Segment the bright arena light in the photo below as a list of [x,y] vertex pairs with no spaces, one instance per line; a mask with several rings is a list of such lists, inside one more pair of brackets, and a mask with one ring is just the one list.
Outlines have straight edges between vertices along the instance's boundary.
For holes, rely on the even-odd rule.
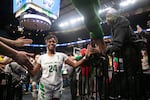
[[[81,17],[75,18],[73,18],[68,21],[60,23],[58,26],[62,28],[65,27],[75,25],[76,23],[80,23],[84,21],[84,17],[82,15]],[[108,7],[104,9],[100,9],[99,12],[98,10],[99,14],[107,11],[112,8],[110,7]]]
[[74,24],[78,21],[75,19],[71,19],[70,22],[72,24]]
[[137,1],[135,0],[127,0],[122,2],[121,1],[120,6],[124,7],[125,6],[129,6],[127,5],[133,4]]
[[110,7],[108,7],[104,9],[101,9],[98,11],[99,13],[100,14],[109,10],[110,9],[112,8]]
[[59,27],[64,27],[69,26],[69,23],[68,22],[64,22],[60,24],[59,23]]
[[59,24],[59,27],[66,27],[80,22],[84,21],[84,17],[83,16],[81,17],[75,18],[68,20],[70,21],[63,22]]
[[83,16],[80,18],[82,22],[83,20],[84,22],[84,17]]

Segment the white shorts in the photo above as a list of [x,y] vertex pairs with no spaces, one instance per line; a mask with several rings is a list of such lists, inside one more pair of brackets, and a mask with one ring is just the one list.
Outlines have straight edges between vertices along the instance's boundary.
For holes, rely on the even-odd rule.
[[52,98],[60,98],[62,91],[62,86],[63,86],[61,82],[59,85],[50,85],[40,82],[39,85],[38,96],[38,100],[52,100]]

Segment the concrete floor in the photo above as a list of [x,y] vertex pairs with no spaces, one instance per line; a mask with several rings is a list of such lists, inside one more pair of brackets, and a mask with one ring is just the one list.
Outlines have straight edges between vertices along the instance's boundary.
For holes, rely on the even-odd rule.
[[[71,95],[70,87],[65,87],[61,97],[60,100],[72,100]],[[29,94],[24,94],[23,96],[23,100],[32,100],[32,96],[30,92]],[[77,97],[77,100],[93,100],[93,99],[87,98],[89,99],[81,99],[81,97]],[[97,100],[98,100],[100,100],[98,97]],[[95,100],[96,100],[95,98],[94,100]]]
[[[60,100],[71,100],[71,94],[70,89],[71,88],[68,87],[64,88],[64,90]],[[23,96],[23,100],[32,100],[32,96],[30,92],[29,94],[24,94]]]

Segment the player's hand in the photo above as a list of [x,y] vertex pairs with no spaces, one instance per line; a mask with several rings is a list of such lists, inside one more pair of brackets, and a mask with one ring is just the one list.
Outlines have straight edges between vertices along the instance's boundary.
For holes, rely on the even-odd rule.
[[137,28],[137,32],[140,33],[142,32],[142,28],[138,25],[136,26]]
[[89,57],[91,55],[90,51],[91,45],[89,44],[88,43],[87,48],[85,54],[86,57]]
[[100,53],[99,49],[95,47],[93,47],[90,45],[88,45],[87,48],[85,55],[88,57],[90,57],[91,54]]

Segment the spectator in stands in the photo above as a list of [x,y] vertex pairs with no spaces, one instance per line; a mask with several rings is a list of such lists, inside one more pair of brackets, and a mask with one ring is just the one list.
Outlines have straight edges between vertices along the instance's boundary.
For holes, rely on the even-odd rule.
[[13,61],[13,59],[6,56],[4,56],[4,57],[1,61],[0,59],[0,64],[5,65]]
[[[147,30],[142,29],[140,25],[137,25],[137,31],[139,35],[146,39],[146,47],[145,47],[147,51],[148,55],[148,62],[150,66],[150,51],[149,53],[150,49],[150,32],[145,31]],[[147,21],[147,25],[150,29],[150,20]]]
[[142,55],[142,60],[141,58],[142,64],[142,69],[145,70],[149,69],[150,67],[148,61],[148,54],[146,49],[142,49],[141,51]]

